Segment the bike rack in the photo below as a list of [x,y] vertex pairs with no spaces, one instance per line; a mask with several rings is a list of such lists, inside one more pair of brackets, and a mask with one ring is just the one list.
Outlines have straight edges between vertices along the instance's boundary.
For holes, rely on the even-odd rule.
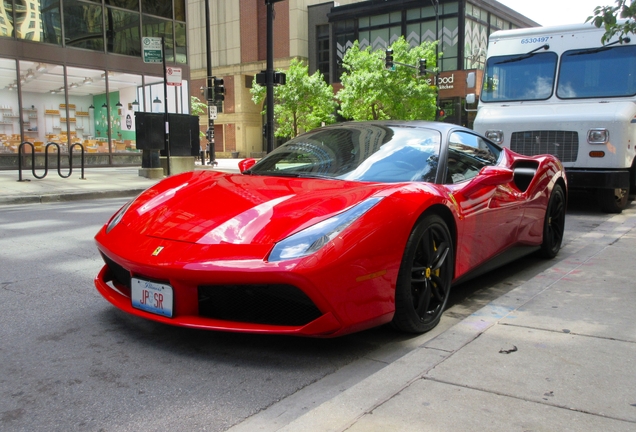
[[25,141],[19,145],[18,152],[19,160],[18,158],[19,182],[30,181],[29,179],[22,179],[22,165],[23,147],[28,144],[31,148],[31,170],[34,177],[38,179],[42,179],[46,177],[48,173],[48,161],[49,147],[55,146],[57,150],[57,167],[58,175],[62,178],[68,178],[72,174],[73,168],[73,151],[74,147],[79,146],[81,150],[81,175],[80,179],[85,180],[84,174],[85,160],[85,150],[82,144],[78,143],[72,144],[69,148],[69,172],[65,176],[61,171],[61,159],[60,144],[53,142],[48,142],[45,148],[44,174],[40,176],[35,172],[35,148],[32,142]]

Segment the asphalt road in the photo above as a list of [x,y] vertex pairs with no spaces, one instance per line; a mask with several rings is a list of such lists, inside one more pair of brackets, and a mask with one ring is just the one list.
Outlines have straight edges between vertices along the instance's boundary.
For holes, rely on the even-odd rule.
[[[386,326],[337,339],[324,340],[217,333],[176,328],[150,322],[127,315],[115,309],[96,292],[92,281],[102,264],[92,239],[99,227],[125,200],[113,199],[64,203],[0,207],[0,425],[0,431],[45,431],[102,430],[107,431],[188,430],[223,431],[284,398],[288,401],[289,415],[293,415],[368,376],[469,314],[553,264],[531,256],[455,289],[449,307],[440,325],[431,333],[415,337],[397,333]],[[571,203],[566,226],[566,243],[610,218],[583,201]]]

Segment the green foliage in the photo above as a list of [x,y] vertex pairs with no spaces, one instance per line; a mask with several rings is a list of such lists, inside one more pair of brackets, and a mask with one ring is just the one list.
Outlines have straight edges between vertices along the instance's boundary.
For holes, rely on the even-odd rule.
[[412,120],[416,119],[431,120],[435,118],[437,89],[429,81],[432,77],[419,77],[417,68],[420,58],[427,59],[427,70],[436,69],[435,52],[436,42],[424,42],[419,46],[411,48],[402,36],[391,45],[394,61],[414,66],[415,68],[397,65],[393,71],[385,69],[385,53],[378,51],[372,52],[370,46],[361,51],[357,40],[347,52],[343,59],[344,72],[341,77],[342,88],[335,97],[341,102],[340,115],[358,121],[365,120],[392,119]]
[[[634,19],[636,16],[636,0],[632,0],[628,6],[628,0],[616,0],[615,6],[597,6],[594,10],[594,15],[587,18],[586,22],[592,22],[598,28],[604,27],[605,32],[601,39],[601,43],[606,44],[613,36],[618,35],[620,39],[624,38],[627,34],[636,34],[636,22]],[[626,21],[618,21],[619,18]]]
[[207,104],[202,102],[199,98],[195,96],[191,96],[191,100],[190,109],[191,115],[194,115],[199,116],[206,113],[207,111]]
[[[274,115],[277,126],[274,134],[278,137],[294,137],[303,131],[308,131],[319,126],[323,123],[328,124],[335,122],[334,111],[336,106],[332,87],[324,81],[322,74],[318,71],[312,75],[308,76],[308,67],[301,61],[293,59],[286,73],[286,85],[274,86]],[[259,85],[254,81],[251,91],[253,103],[261,104],[266,96],[266,87]]]

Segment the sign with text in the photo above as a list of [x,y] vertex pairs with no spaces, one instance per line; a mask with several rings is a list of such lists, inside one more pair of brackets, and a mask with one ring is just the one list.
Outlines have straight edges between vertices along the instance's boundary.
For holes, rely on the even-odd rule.
[[162,44],[162,37],[143,37],[142,41],[143,59],[144,63],[162,63],[163,59]]
[[166,67],[166,81],[168,86],[182,86],[182,68]]

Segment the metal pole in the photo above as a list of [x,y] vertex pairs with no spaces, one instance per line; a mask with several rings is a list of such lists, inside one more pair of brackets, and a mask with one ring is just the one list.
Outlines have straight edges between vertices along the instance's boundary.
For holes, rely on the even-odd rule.
[[165,52],[165,39],[166,38],[162,37],[162,48],[163,66],[164,88],[164,111],[165,133],[166,164],[167,168],[166,172],[167,176],[171,176],[170,169],[170,153],[169,130],[169,119],[168,108],[167,85],[166,55]]
[[[436,59],[435,57],[436,63],[436,68],[437,72],[435,74],[435,85],[438,86],[438,82],[439,72],[441,68],[439,64],[438,65],[439,59],[439,45],[440,41],[439,34],[439,14],[438,10],[439,4],[439,0],[431,0],[435,9],[436,27]],[[439,86],[437,89],[436,97],[435,120],[439,120],[438,114],[439,112]]]
[[209,0],[204,0],[205,6],[206,39],[206,48],[207,54],[206,58],[207,62],[207,82],[206,97],[208,105],[208,129],[209,133],[205,135],[208,137],[208,142],[209,164],[212,165],[216,164],[215,157],[214,126],[214,121],[210,116],[211,107],[214,106],[214,95],[212,79],[211,47],[210,36],[210,15]]
[[274,0],[265,0],[267,5],[267,55],[266,78],[267,95],[266,98],[266,108],[267,122],[266,126],[267,148],[267,154],[273,150],[274,142],[274,90],[273,85],[274,78],[273,55],[273,16]]

